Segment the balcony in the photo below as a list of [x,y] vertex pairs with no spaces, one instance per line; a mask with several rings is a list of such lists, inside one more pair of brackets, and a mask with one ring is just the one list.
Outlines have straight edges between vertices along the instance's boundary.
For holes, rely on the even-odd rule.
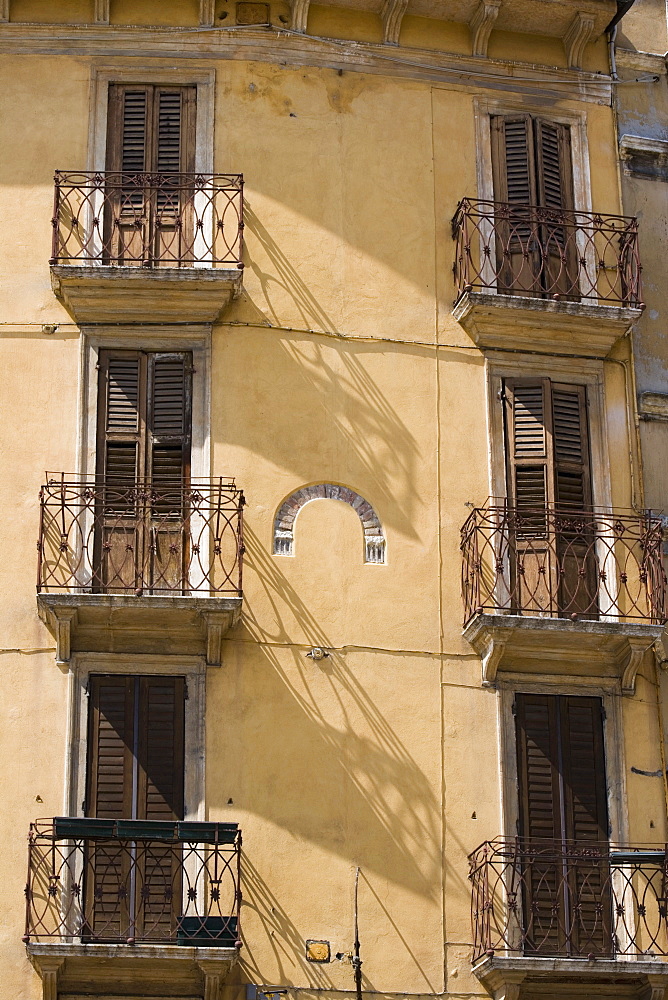
[[72,651],[84,651],[206,655],[208,664],[220,664],[222,635],[239,619],[242,601],[243,537],[243,493],[231,479],[155,483],[137,482],[123,484],[58,475],[49,476],[40,493],[40,521],[38,547],[37,599],[39,615],[56,639],[58,662],[68,663]]
[[480,348],[511,347],[518,350],[535,349],[605,357],[617,340],[626,333],[642,312],[637,222],[636,218],[571,211],[560,211],[507,203],[462,199],[451,224],[456,248],[453,268],[456,296],[453,314]]
[[464,605],[464,635],[483,659],[483,685],[494,684],[498,671],[610,676],[619,678],[624,693],[634,692],[635,678],[643,658],[663,632],[666,615],[666,580],[662,559],[662,519],[656,515],[600,509],[583,512],[552,508],[520,509],[492,503],[472,510],[461,530],[462,590]]
[[668,936],[666,890],[668,853],[665,847],[632,847],[592,843],[577,845],[501,838],[481,845],[469,857],[472,892],[473,972],[493,996],[534,995],[549,985],[550,993],[572,996],[575,991],[598,989],[602,995],[642,995],[650,988],[662,996],[668,980]]
[[243,268],[243,179],[241,175],[156,173],[55,172],[51,273],[54,292],[78,323],[135,321],[211,323],[240,290]]
[[106,994],[118,992],[117,986],[144,996],[152,983],[169,981],[180,996],[211,996],[237,960],[239,942],[241,834],[235,823],[143,821],[60,817],[31,824],[29,839],[29,859],[26,892],[26,927],[24,941],[31,961],[42,977],[45,997],[90,991],[91,984]]

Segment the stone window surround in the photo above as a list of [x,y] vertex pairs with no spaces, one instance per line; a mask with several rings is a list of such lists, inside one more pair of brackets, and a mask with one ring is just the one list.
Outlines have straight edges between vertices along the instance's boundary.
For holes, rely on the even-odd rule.
[[546,118],[552,121],[570,126],[574,204],[577,211],[591,212],[591,191],[586,112],[568,111],[524,98],[515,99],[503,98],[475,97],[474,102],[474,112],[476,133],[478,198],[482,200],[494,200],[492,159],[491,120],[492,115],[507,115],[523,113]]
[[108,91],[110,83],[195,85],[197,89],[195,139],[195,173],[213,173],[214,163],[214,126],[215,70],[179,68],[168,63],[163,69],[159,65],[147,68],[139,61],[119,66],[111,66],[106,62],[91,66],[90,103],[87,170],[92,171],[105,171],[106,164]]
[[68,708],[65,741],[66,773],[63,815],[83,816],[86,791],[89,674],[160,675],[184,676],[186,680],[187,696],[185,707],[185,737],[184,818],[193,821],[206,820],[205,785],[205,739],[206,665],[203,657],[181,656],[161,656],[140,654],[80,653],[73,654],[68,675]]

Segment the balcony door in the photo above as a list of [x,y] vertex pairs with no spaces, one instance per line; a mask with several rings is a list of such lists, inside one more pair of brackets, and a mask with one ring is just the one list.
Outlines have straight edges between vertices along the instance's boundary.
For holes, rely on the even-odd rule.
[[577,298],[577,251],[573,221],[573,186],[569,126],[525,114],[491,117],[493,178],[495,201],[504,204],[497,207],[495,220],[498,291],[507,294],[532,295]]
[[192,387],[192,353],[101,350],[99,357],[97,458],[96,463],[96,533],[94,551],[94,578],[97,589],[110,593],[186,593],[188,588],[189,542],[188,486],[190,471]]
[[123,265],[161,266],[179,266],[191,263],[193,255],[193,188],[196,87],[111,84],[109,90],[104,244],[107,263]]
[[608,826],[602,699],[591,697],[517,694],[515,703],[518,767],[520,854],[517,874],[521,881],[525,954],[582,956],[611,954],[611,891],[607,850]]
[[[86,815],[95,818],[151,820],[181,820],[184,808],[184,716],[185,682],[183,677],[155,676],[91,675],[89,701]],[[83,935],[95,940],[168,939],[173,936],[181,906],[181,868],[177,846],[139,839],[135,841],[91,841],[87,844],[84,893],[87,923]]]
[[598,618],[598,573],[593,525],[591,479],[586,387],[559,383],[546,378],[505,380],[503,387],[508,494],[507,537],[513,611],[521,613],[569,616],[574,614]]

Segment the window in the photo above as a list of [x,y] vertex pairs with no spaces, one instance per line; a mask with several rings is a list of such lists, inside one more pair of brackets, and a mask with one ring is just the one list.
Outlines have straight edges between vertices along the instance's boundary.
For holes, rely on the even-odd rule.
[[505,445],[509,507],[512,511],[509,522],[509,539],[512,589],[518,609],[551,614],[585,614],[589,617],[598,618],[597,562],[591,513],[592,499],[586,388],[582,386],[555,382],[547,378],[504,380],[502,393],[505,406]]
[[[185,678],[162,676],[91,675],[88,726],[86,816],[111,819],[182,820],[184,811],[184,728]],[[85,912],[90,915],[83,936],[89,940],[101,941],[136,936],[164,935],[175,926],[181,903],[181,861],[172,847],[154,843],[127,843],[119,833],[119,840],[88,840],[84,866]]]
[[567,296],[577,291],[577,251],[572,213],[574,206],[570,126],[525,114],[507,116],[493,115],[491,121],[494,201],[504,203],[505,209],[498,206],[495,224],[498,283],[499,291],[509,294]]
[[605,843],[609,837],[603,728],[603,708],[601,698],[518,693],[515,702],[519,800],[519,833],[523,843],[524,861],[521,876],[527,953],[557,954],[607,954],[611,951],[610,928],[611,897]]
[[109,90],[106,157],[107,185],[105,201],[105,246],[109,263],[151,266],[155,264],[174,262],[187,263],[193,247],[193,173],[195,169],[196,86],[127,85],[111,84]]
[[192,352],[151,352],[119,350],[100,350],[99,361],[96,478],[98,485],[97,533],[94,557],[97,581],[106,592],[140,589],[151,592],[185,590],[189,563],[186,492],[190,476],[192,376]]

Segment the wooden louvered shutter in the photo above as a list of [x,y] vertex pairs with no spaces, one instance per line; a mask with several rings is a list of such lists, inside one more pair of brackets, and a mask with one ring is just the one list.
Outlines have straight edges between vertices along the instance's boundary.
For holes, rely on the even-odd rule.
[[195,163],[195,125],[196,87],[172,87],[148,85],[123,85],[111,84],[109,90],[107,141],[107,168],[109,178],[105,206],[105,258],[110,263],[172,266],[189,262],[192,258],[193,224],[193,192],[182,175],[193,174]]
[[89,722],[88,735],[87,816],[113,818],[124,818],[132,816],[134,701],[134,678],[125,676],[90,676]]
[[135,487],[146,476],[146,356],[138,351],[113,351],[101,350],[99,357],[96,482],[96,527],[94,549],[94,588],[111,593],[135,589],[141,573],[144,537],[140,500]]
[[585,386],[553,383],[548,379],[506,380],[504,384],[508,494],[511,507],[514,511],[510,539],[513,555],[511,583],[517,609],[535,613],[598,616],[596,550],[588,512],[592,503],[586,396]]
[[[180,677],[148,676],[91,676],[88,741],[87,815],[115,819],[176,820],[184,818],[184,716],[185,680]],[[89,922],[82,935],[89,940],[117,940],[128,935],[169,936],[181,907],[181,867],[178,852],[162,843],[139,842],[133,847],[113,841],[92,841],[86,845],[84,891]]]
[[[610,896],[605,845],[608,829],[602,702],[597,698],[518,694],[515,703],[520,816],[519,833],[525,845],[522,876],[524,920],[529,953],[533,948],[543,954],[604,954],[610,951]],[[597,844],[601,859],[590,861],[581,849]]]
[[555,502],[560,509],[587,510],[591,505],[591,493],[586,390],[584,386],[552,383],[552,408],[555,486],[554,493]]
[[532,208],[537,202],[535,156],[532,117],[526,114],[513,116],[492,116],[491,123],[494,196],[497,202],[508,203],[508,207],[499,209],[495,221],[498,288],[502,293],[535,294],[540,268],[540,256],[536,236],[536,219]]
[[[574,229],[570,215],[574,206],[570,130],[567,125],[525,115],[492,116],[492,157],[495,200],[510,203],[510,208],[496,217],[498,289],[506,293],[577,297],[577,252]],[[534,209],[546,209],[555,215],[546,215]]]
[[551,383],[552,431],[556,548],[559,572],[558,609],[562,616],[577,614],[596,619],[599,613],[598,600],[598,565],[591,511],[592,504],[586,390],[585,386]]
[[540,207],[549,211],[547,218],[540,226],[540,243],[543,256],[541,282],[546,295],[561,297],[577,297],[577,262],[576,229],[573,223],[572,211],[574,207],[573,192],[572,163],[569,126],[538,119],[534,123],[536,151],[535,155],[537,202]]
[[137,748],[138,768],[138,783],[137,804],[138,817],[153,820],[183,819],[184,797],[184,717],[185,683],[183,678],[157,676],[141,678],[139,689],[139,740]]
[[128,818],[166,820],[183,819],[184,797],[184,720],[185,680],[181,677],[155,676],[91,675],[90,682],[88,744],[87,815],[115,819]]
[[181,483],[189,474],[190,466],[192,388],[192,354],[188,352],[152,354],[148,356],[148,417],[149,439],[147,459],[149,475],[156,486],[177,482]]
[[151,589],[155,591],[186,591],[190,553],[187,511],[187,488],[190,472],[192,361],[192,355],[188,353],[174,354],[154,354],[149,356],[148,379],[148,416],[149,436],[147,447],[153,497],[148,551],[150,558],[149,573]]

